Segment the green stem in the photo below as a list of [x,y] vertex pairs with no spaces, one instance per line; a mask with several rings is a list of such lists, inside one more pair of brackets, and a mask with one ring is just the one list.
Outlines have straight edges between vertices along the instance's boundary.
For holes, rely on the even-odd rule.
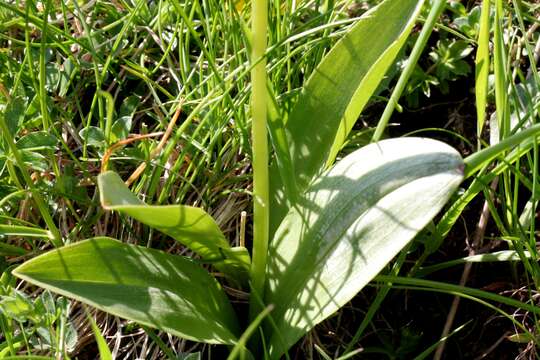
[[446,6],[446,0],[436,0],[430,11],[429,15],[415,44],[404,70],[399,78],[395,88],[393,91],[389,101],[386,106],[372,138],[372,143],[380,140],[385,129],[394,110],[417,63],[423,51],[432,32],[436,22]]
[[107,110],[105,124],[105,138],[108,146],[109,145],[111,144],[111,137],[113,117],[114,107],[114,100],[112,96],[109,92],[100,90],[98,90],[98,94],[106,100]]
[[[252,256],[253,258],[251,272],[251,290],[256,293],[259,298],[264,298],[264,290],[269,231],[269,224],[268,155],[267,132],[266,124],[267,114],[266,61],[264,57],[267,44],[267,0],[255,0],[252,4],[252,46],[251,61],[256,64],[251,71],[252,77],[252,124],[253,168],[254,228]],[[252,316],[256,316],[259,312],[259,305],[255,300],[255,296],[251,296],[250,309]]]
[[[46,82],[46,66],[45,62],[46,52],[46,48],[48,25],[48,20],[50,8],[51,6],[50,1],[46,1],[45,3],[43,23],[41,43],[40,51],[39,66],[39,87],[40,105],[42,118],[42,122],[44,130],[48,132],[50,124],[49,115],[47,105]],[[30,68],[32,65],[30,62],[29,64]]]
[[14,157],[16,162],[20,169],[24,180],[31,193],[34,200],[51,234],[51,241],[55,247],[61,247],[62,245],[61,234],[48,211],[45,201],[42,198],[40,192],[35,187],[29,175],[28,170],[22,159],[22,157],[16,145],[5,120],[1,115],[0,118],[0,129],[8,144]]

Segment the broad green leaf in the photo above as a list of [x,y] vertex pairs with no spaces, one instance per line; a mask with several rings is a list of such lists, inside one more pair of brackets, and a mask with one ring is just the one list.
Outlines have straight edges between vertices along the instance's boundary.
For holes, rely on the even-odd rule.
[[53,63],[46,65],[45,84],[45,89],[50,92],[56,92],[58,89],[60,82],[62,73],[59,67],[59,64]]
[[8,127],[8,128],[12,135],[16,135],[20,128],[24,120],[24,115],[25,109],[27,105],[26,101],[20,97],[16,97],[8,103],[4,111],[3,115]]
[[36,312],[34,304],[32,300],[25,294],[21,292],[15,290],[8,295],[0,295],[0,314],[12,319],[22,322],[24,322],[30,319],[37,322],[41,316]]
[[97,127],[89,126],[82,129],[79,133],[79,135],[89,146],[102,147],[106,145],[105,135],[102,129]]
[[51,251],[24,263],[12,272],[15,276],[41,287],[75,299],[112,314],[192,340],[210,343],[233,344],[237,341],[239,330],[234,311],[226,296],[215,279],[199,265],[187,258],[168,254],[157,250],[122,243],[113,239],[103,237],[86,240]]
[[438,213],[463,179],[463,162],[459,154],[446,144],[434,140],[419,138],[401,138],[378,142],[367,146],[347,156],[332,169],[314,181],[309,187],[296,206],[291,209],[278,229],[269,249],[269,261],[265,302],[277,306],[271,315],[277,327],[269,341],[272,358],[277,358],[306,332],[344,305],[361,289]]
[[[420,0],[385,0],[384,2],[365,13],[355,26],[332,49],[315,70],[307,82],[285,125],[286,134],[289,144],[293,170],[288,174],[295,179],[287,183],[296,184],[297,189],[289,191],[301,195],[316,174],[320,174],[324,168],[332,163],[364,107],[375,91],[404,44],[424,1]],[[271,228],[273,231],[286,213],[288,199],[281,178],[275,175],[271,180],[272,211]]]
[[23,162],[32,169],[41,171],[43,172],[48,170],[49,166],[47,159],[44,155],[36,152],[22,149],[20,152]]
[[114,142],[125,139],[129,134],[129,132],[132,126],[132,116],[122,116],[117,119],[112,126],[111,133],[113,143]]
[[100,192],[101,204],[106,210],[115,210],[130,216],[143,223],[162,232],[178,241],[200,255],[205,261],[212,262],[216,269],[245,284],[248,278],[248,274],[250,261],[247,249],[240,247],[231,248],[229,243],[212,217],[203,210],[195,207],[180,205],[154,206],[147,205],[136,197],[127,187],[119,176],[115,172],[109,171],[98,176],[98,184]]
[[19,139],[16,144],[19,149],[32,150],[31,151],[48,149],[49,150],[54,150],[58,142],[56,137],[47,132],[43,131],[38,131],[26,135]]
[[112,126],[113,141],[124,139],[128,136],[132,126],[132,119],[135,112],[140,102],[139,98],[135,96],[130,96],[122,102],[117,119]]

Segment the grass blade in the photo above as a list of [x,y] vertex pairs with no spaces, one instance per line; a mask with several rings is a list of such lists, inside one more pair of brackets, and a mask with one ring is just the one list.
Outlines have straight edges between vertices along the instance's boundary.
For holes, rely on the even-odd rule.
[[436,0],[431,9],[428,18],[423,27],[420,35],[414,46],[412,52],[393,92],[374,133],[372,139],[373,143],[380,140],[400,97],[403,92],[408,81],[411,76],[418,61],[425,47],[437,20],[440,16],[446,6],[446,0]]
[[477,117],[477,137],[480,139],[484,124],[486,115],[489,70],[490,66],[489,42],[490,24],[490,18],[491,4],[490,0],[483,0],[478,41],[478,47],[475,60],[476,82],[475,88]]

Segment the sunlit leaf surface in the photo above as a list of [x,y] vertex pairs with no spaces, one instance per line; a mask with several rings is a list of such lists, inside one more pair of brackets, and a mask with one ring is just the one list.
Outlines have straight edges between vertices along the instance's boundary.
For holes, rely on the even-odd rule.
[[205,260],[212,263],[219,270],[242,282],[247,282],[250,259],[246,248],[240,247],[231,248],[229,243],[212,217],[200,208],[181,205],[151,206],[147,205],[136,197],[127,187],[116,172],[108,171],[98,176],[98,183],[102,205],[105,209],[118,211],[162,232],[178,241],[200,255]]
[[138,246],[125,244],[113,239],[104,237],[90,239],[49,252],[26,262],[14,271],[14,275],[36,285],[91,305],[115,315],[166,331],[172,334],[196,341],[211,343],[232,344],[236,342],[239,330],[234,311],[224,293],[215,279],[198,264],[186,258]]
[[346,303],[376,275],[441,209],[462,180],[463,162],[459,154],[451,147],[438,141],[420,138],[399,138],[371,144],[347,156],[332,169],[312,183],[298,203],[288,214],[278,229],[270,246],[268,284],[266,291],[266,303],[277,306],[271,314],[277,327],[270,341],[272,357],[277,358],[307,331],[333,313]]

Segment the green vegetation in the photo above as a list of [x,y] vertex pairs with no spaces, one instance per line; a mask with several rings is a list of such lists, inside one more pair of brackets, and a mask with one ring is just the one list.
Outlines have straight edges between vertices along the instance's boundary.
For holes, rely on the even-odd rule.
[[[0,358],[73,358],[98,355],[102,358],[322,358],[469,358],[492,352],[537,355],[540,272],[537,247],[538,161],[538,90],[540,79],[536,64],[540,51],[535,14],[539,6],[522,1],[449,2],[441,0],[309,1],[149,1],[31,2],[0,0]],[[474,109],[468,117],[452,116],[453,101],[441,101],[457,92],[460,105]],[[477,329],[486,329],[489,344],[478,347]],[[434,120],[429,108],[446,108]],[[419,302],[412,311],[401,299]],[[460,306],[460,298],[476,308]]]

